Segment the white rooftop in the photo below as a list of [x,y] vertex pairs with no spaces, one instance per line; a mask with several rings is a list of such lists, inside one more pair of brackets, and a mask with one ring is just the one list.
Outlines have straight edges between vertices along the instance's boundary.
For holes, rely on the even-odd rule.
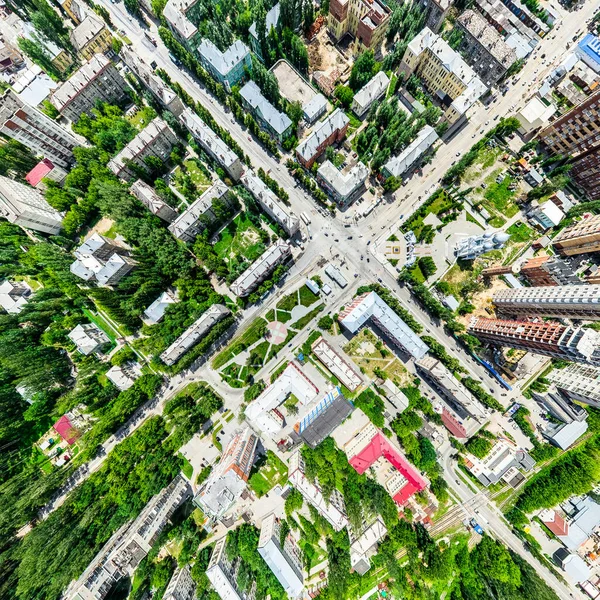
[[398,177],[404,173],[438,140],[438,136],[434,128],[426,124],[418,134],[416,138],[398,155],[389,159],[384,168],[393,176]]
[[74,343],[79,351],[86,356],[96,351],[100,346],[109,341],[109,339],[103,331],[93,324],[78,324],[74,329],[70,331],[67,337]]
[[162,319],[168,306],[178,302],[176,294],[173,294],[168,291],[164,291],[144,312],[145,317],[144,321],[146,324],[151,325],[159,323]]
[[360,161],[346,173],[342,173],[331,161],[327,160],[318,168],[318,173],[340,196],[345,197],[349,196],[363,184],[369,176],[369,168]]
[[315,355],[340,382],[344,386],[351,391],[355,390],[362,384],[363,380],[352,365],[346,360],[322,337],[313,344],[312,349]]
[[163,16],[175,31],[184,39],[188,40],[198,31],[196,26],[187,18],[186,13],[189,8],[197,2],[197,0],[168,0],[163,10]]
[[374,101],[381,97],[387,90],[390,80],[384,71],[379,71],[375,76],[354,95],[353,106],[356,105],[357,115],[362,115]]
[[12,282],[5,279],[0,285],[0,305],[8,314],[17,314],[21,312],[23,308],[27,303],[31,292],[31,288],[22,282]]
[[225,78],[233,68],[249,54],[249,48],[240,40],[235,40],[225,52],[221,52],[210,40],[203,38],[197,50],[203,58],[217,71]]
[[250,80],[241,88],[240,93],[242,97],[254,110],[259,112],[263,120],[268,123],[277,134],[281,135],[293,124],[286,114],[276,109],[263,95],[259,87],[254,81]]
[[106,372],[106,376],[119,390],[123,391],[129,389],[142,374],[141,366],[136,362],[120,366],[113,366]]

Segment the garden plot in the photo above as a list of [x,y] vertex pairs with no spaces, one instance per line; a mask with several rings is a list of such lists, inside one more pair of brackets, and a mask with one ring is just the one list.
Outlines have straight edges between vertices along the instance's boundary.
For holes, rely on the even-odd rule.
[[246,213],[240,213],[225,227],[219,232],[213,245],[214,250],[229,266],[233,266],[234,263],[242,261],[251,263],[261,256],[266,249],[266,238],[267,234],[253,224]]

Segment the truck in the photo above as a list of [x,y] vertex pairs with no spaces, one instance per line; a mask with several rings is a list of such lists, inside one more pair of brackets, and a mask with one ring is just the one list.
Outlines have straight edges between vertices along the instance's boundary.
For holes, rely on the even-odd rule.
[[470,524],[474,531],[480,535],[484,535],[482,534],[484,533],[482,528],[475,519],[476,518],[472,518],[470,522]]
[[307,213],[306,212],[302,212],[301,214],[301,218],[306,225],[310,225],[311,221],[311,220]]

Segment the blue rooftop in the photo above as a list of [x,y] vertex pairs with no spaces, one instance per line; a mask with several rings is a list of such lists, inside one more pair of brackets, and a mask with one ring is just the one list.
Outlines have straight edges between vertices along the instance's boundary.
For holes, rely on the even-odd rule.
[[592,34],[587,34],[578,45],[576,53],[582,59],[591,67],[594,68],[594,66],[590,65],[588,61],[592,61],[598,69],[600,66],[600,39]]

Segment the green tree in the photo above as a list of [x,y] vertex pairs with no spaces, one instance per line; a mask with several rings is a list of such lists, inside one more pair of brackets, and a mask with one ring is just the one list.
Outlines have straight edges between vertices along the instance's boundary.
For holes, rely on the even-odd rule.
[[354,93],[350,87],[344,85],[340,85],[335,88],[334,95],[340,102],[345,109],[350,109],[354,97]]
[[354,63],[349,80],[349,87],[355,92],[362,88],[375,74],[380,66],[375,62],[374,53],[371,49],[359,55]]

